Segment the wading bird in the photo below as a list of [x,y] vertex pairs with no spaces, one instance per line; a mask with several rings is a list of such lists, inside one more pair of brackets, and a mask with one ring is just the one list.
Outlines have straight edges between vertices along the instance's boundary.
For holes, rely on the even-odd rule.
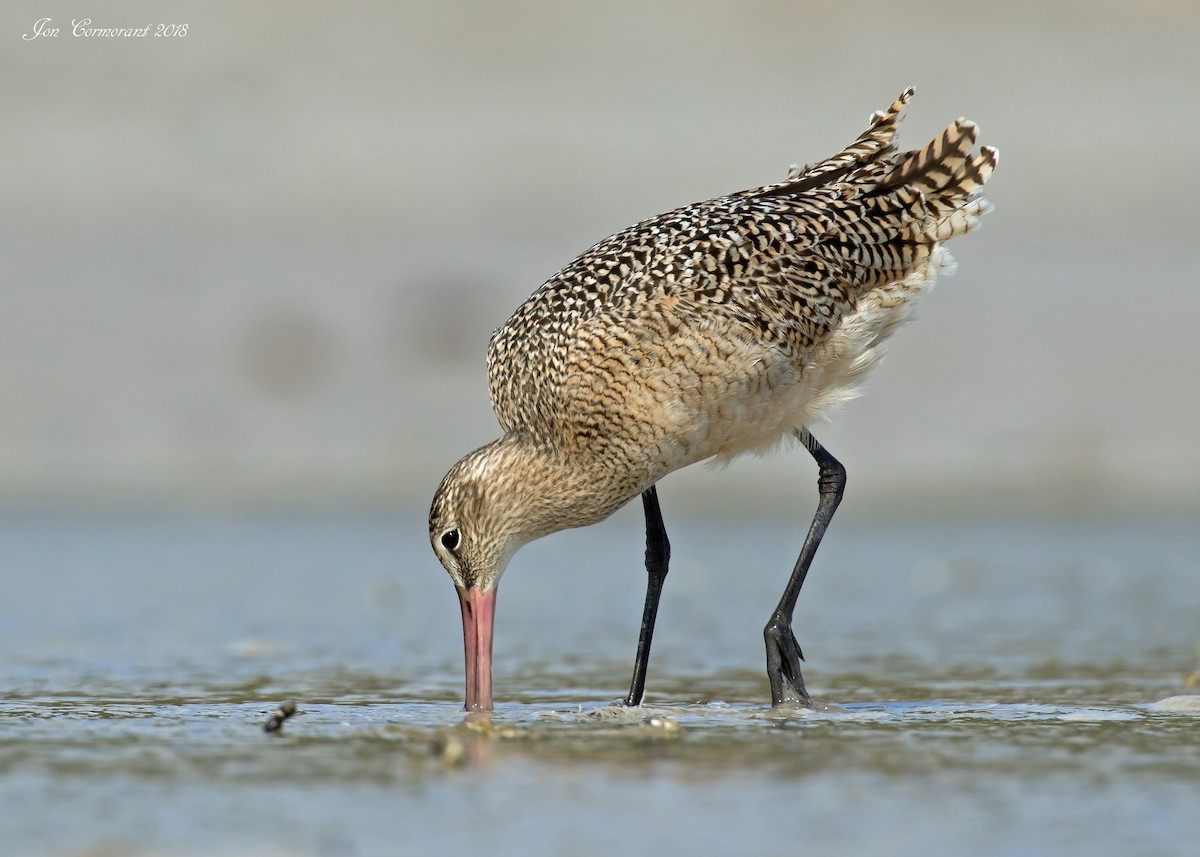
[[467,710],[492,708],[491,657],[497,583],[518,548],[552,532],[599,523],[640,493],[645,511],[647,593],[628,706],[641,703],[657,608],[671,553],[654,485],[664,476],[692,463],[772,450],[787,436],[796,437],[818,463],[819,505],[786,588],[764,631],[773,705],[812,705],[799,669],[802,655],[790,625],[799,590],[844,490],[845,469],[816,439],[809,428],[850,397],[879,360],[886,339],[911,313],[914,300],[954,266],[942,243],[974,229],[990,207],[980,194],[998,159],[990,146],[974,151],[978,127],[960,118],[922,149],[900,153],[894,142],[910,88],[841,153],[801,169],[793,167],[784,181],[686,206],[636,224],[593,246],[542,285],[490,339],[487,361],[491,401],[505,434],[462,458],[445,476],[432,502],[429,522],[432,547],[457,587],[463,620]]

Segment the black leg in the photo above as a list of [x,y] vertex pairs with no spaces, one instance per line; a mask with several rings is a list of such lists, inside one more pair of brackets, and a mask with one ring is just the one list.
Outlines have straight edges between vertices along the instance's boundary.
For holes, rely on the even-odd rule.
[[631,687],[625,702],[627,706],[637,706],[641,704],[644,692],[649,655],[659,602],[670,559],[670,547],[659,505],[655,486],[651,486],[642,495],[646,521],[646,543],[645,562],[648,578],[645,604]]
[[799,430],[797,436],[819,465],[819,504],[803,546],[781,599],[764,630],[767,660],[767,670],[771,685],[773,705],[794,704],[811,707],[811,701],[805,689],[800,668],[803,655],[792,631],[791,622],[798,595],[820,542],[842,497],[846,481],[846,469],[806,430]]

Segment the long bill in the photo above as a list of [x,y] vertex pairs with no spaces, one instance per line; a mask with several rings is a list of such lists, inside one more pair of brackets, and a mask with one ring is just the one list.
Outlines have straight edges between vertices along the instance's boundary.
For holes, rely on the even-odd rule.
[[492,659],[493,625],[497,589],[493,587],[486,591],[476,588],[458,589],[463,625],[465,657],[466,686],[465,709],[469,711],[478,710],[489,710],[493,709],[492,688]]

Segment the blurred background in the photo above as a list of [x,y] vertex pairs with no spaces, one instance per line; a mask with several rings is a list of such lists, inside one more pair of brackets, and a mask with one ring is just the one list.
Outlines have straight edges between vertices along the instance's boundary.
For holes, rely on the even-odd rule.
[[[498,434],[487,396],[484,357],[488,336],[532,290],[587,246],[630,223],[685,203],[781,178],[789,166],[833,154],[908,84],[918,87],[901,142],[918,147],[960,114],[976,120],[1003,158],[987,194],[997,207],[981,231],[954,244],[960,274],[942,284],[894,341],[889,360],[822,438],[850,469],[849,503],[862,514],[1191,515],[1200,510],[1200,416],[1192,315],[1200,306],[1194,263],[1200,174],[1189,161],[1200,130],[1200,5],[1183,1],[974,4],[957,2],[424,3],[292,4],[15,2],[0,17],[0,504],[10,510],[418,510],[454,459]],[[804,454],[670,477],[672,507],[793,515],[799,483],[808,491],[815,476]],[[90,16],[98,28],[186,22],[186,37],[129,39],[72,38],[70,20]],[[23,40],[45,16],[61,35]]]

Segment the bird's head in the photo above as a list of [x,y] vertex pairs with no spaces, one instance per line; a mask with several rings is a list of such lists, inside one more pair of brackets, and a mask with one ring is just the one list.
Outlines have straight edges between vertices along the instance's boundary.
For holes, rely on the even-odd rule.
[[432,549],[455,583],[462,611],[466,666],[466,709],[490,709],[492,705],[491,667],[493,622],[497,585],[515,551],[532,540],[565,528],[589,525],[601,520],[642,489],[637,484],[611,484],[604,479],[604,468],[589,467],[578,458],[568,459],[528,440],[510,434],[465,456],[447,472],[434,497],[429,520]]
[[512,490],[513,470],[506,465],[505,441],[497,441],[468,454],[447,473],[434,496],[429,515],[429,531],[432,549],[455,583],[462,613],[466,666],[466,709],[492,709],[491,671],[493,626],[497,584],[514,552],[529,540],[521,525],[520,502]]
[[483,447],[460,460],[445,476],[434,496],[429,515],[429,531],[432,548],[460,591],[474,589],[493,590],[519,543],[514,531],[512,508],[496,495],[503,492],[495,477],[495,469],[488,460],[490,447]]

